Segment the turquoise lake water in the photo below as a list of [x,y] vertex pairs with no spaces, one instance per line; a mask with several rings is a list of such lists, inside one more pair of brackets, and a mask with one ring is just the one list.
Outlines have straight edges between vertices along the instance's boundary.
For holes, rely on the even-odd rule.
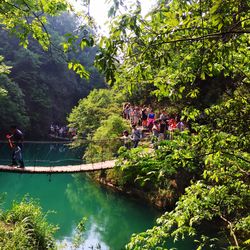
[[[73,175],[69,174],[43,175],[8,173],[0,173],[0,193],[6,192],[7,194],[3,208],[8,208],[11,204],[13,200],[20,200],[27,194],[31,197],[39,200],[40,204],[44,211],[54,211],[48,215],[48,221],[60,227],[56,235],[57,242],[60,249],[72,249],[72,243],[74,231],[76,226],[83,216],[87,218],[85,240],[79,249],[89,249],[116,250],[123,249],[124,245],[128,242],[132,234],[142,232],[154,225],[156,218],[160,216],[160,212],[138,200],[116,193],[95,183],[84,174],[77,174]],[[60,144],[33,144],[24,146],[24,159],[26,165],[40,164],[47,165],[51,165],[76,164],[81,162],[81,157],[83,150],[79,149],[69,150],[67,146]],[[0,164],[5,164],[9,161],[10,153],[7,145],[1,145],[0,150]],[[184,250],[195,249],[191,241],[177,243],[178,249]]]

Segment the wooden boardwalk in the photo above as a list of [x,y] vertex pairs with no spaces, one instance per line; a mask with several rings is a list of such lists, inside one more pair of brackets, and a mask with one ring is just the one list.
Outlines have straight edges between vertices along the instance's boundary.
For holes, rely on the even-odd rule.
[[46,174],[67,173],[89,172],[101,170],[110,169],[114,167],[115,165],[115,160],[109,160],[111,161],[106,161],[102,162],[87,164],[76,165],[58,166],[44,167],[46,166],[29,166],[24,168],[20,168],[2,165],[0,165],[0,172],[9,172],[20,173],[41,174]]

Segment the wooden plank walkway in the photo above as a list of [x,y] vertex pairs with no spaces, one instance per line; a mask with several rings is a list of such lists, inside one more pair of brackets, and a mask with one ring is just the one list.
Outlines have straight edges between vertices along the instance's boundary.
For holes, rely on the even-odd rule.
[[115,164],[115,160],[109,160],[111,161],[106,161],[102,162],[87,164],[76,165],[58,166],[45,167],[43,166],[29,166],[24,168],[20,168],[8,166],[0,165],[0,172],[7,172],[20,173],[41,174],[46,174],[67,173],[88,172],[114,168]]

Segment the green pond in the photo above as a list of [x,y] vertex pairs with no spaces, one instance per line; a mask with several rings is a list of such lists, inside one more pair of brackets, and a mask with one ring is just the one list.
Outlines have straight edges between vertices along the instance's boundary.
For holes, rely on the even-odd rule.
[[[0,173],[0,193],[7,193],[2,209],[9,207],[14,199],[18,201],[28,194],[27,199],[30,197],[38,199],[44,211],[54,211],[48,215],[48,221],[61,227],[57,232],[56,237],[60,249],[72,249],[73,234],[76,226],[83,216],[87,218],[85,240],[79,249],[104,249],[116,250],[123,249],[124,245],[128,242],[132,234],[144,231],[154,225],[156,218],[160,216],[159,212],[141,201],[119,194],[101,186],[91,181],[86,174],[59,174],[53,175],[39,174],[41,175],[31,174],[5,173]],[[24,159],[26,165],[51,165],[76,164],[80,162],[83,149],[70,149],[66,146],[62,144],[48,143],[39,144],[25,144],[24,149]],[[10,161],[10,153],[6,144],[0,144],[0,164],[8,164]],[[180,242],[175,246],[179,249],[184,250],[195,249],[191,240],[184,242]],[[173,244],[168,245],[173,247]]]

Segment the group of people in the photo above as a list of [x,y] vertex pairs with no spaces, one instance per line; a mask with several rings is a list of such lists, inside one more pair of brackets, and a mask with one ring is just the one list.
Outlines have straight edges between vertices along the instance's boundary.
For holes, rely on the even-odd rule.
[[122,114],[124,118],[130,121],[132,129],[131,135],[129,135],[128,131],[124,131],[123,136],[125,146],[128,147],[127,141],[130,139],[133,143],[133,147],[137,147],[140,139],[144,137],[145,132],[150,134],[152,138],[152,141],[155,141],[167,139],[173,139],[174,131],[178,130],[181,131],[186,130],[187,126],[184,122],[180,120],[179,116],[175,114],[171,115],[167,114],[166,110],[161,110],[161,112],[155,113],[152,108],[144,106],[143,107],[137,106],[133,106],[129,103],[124,103],[123,110]]
[[137,128],[136,125],[132,125],[132,129],[131,136],[127,130],[123,131],[123,135],[121,139],[123,140],[124,145],[127,149],[131,148],[131,142],[133,143],[132,147],[135,148],[137,147],[140,141],[143,136],[142,131]]
[[[152,138],[152,142],[167,139],[173,139],[173,135],[175,130],[183,131],[188,126],[182,121],[181,121],[177,115],[168,115],[166,111],[164,110],[156,114],[152,108],[144,106],[142,107],[137,106],[133,106],[129,103],[125,103],[122,114],[124,118],[130,121],[132,130],[131,131],[131,135],[126,129],[123,133],[123,138],[124,146],[128,148],[132,147],[136,148],[142,138],[144,138],[146,134],[150,134]],[[20,168],[24,168],[24,164],[22,152],[23,148],[23,141],[24,137],[22,131],[15,126],[11,126],[10,133],[6,135],[10,147],[12,151],[12,161],[10,166],[19,166]],[[56,136],[67,138],[73,138],[76,134],[76,129],[72,128],[68,128],[67,126],[62,126],[51,124],[50,129],[50,134]]]
[[64,125],[65,126],[60,126],[57,124],[52,124],[51,123],[49,132],[50,136],[57,137],[66,138],[71,139],[76,136],[77,132],[76,134],[76,129],[74,128],[68,128],[68,127]]

